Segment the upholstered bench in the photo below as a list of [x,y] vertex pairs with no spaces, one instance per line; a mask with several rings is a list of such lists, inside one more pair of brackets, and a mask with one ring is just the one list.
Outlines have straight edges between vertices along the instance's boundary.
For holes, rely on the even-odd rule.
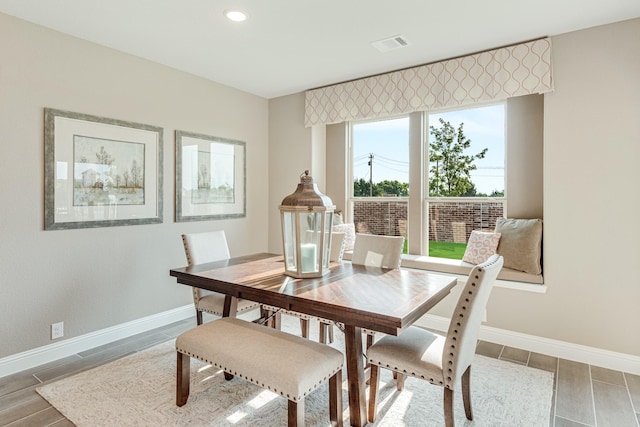
[[176,339],[177,361],[177,377],[176,404],[181,407],[187,402],[189,394],[190,372],[190,358],[194,357],[234,375],[272,391],[288,399],[288,426],[304,426],[304,397],[329,379],[329,411],[332,425],[342,426],[342,370],[344,358],[341,352],[329,346],[274,329],[234,318],[224,318],[203,324],[182,334]]

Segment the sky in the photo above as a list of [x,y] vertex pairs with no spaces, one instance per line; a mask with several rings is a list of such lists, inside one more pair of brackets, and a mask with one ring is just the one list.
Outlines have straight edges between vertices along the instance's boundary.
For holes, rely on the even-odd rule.
[[[495,190],[504,190],[504,162],[505,142],[504,103],[476,108],[435,113],[429,114],[429,125],[439,126],[439,118],[441,117],[457,129],[462,121],[465,136],[471,140],[471,147],[467,154],[475,154],[488,147],[486,158],[475,161],[478,169],[471,173],[472,181],[476,186],[478,192],[489,194]],[[354,178],[369,180],[370,168],[368,164],[370,155],[373,154],[373,165],[372,169],[373,181],[394,180],[408,182],[409,147],[408,142],[408,117],[388,120],[354,124],[353,139]]]

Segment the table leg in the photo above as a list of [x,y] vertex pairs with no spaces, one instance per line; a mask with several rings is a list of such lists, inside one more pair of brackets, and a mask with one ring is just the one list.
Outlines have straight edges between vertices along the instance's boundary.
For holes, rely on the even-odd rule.
[[[229,295],[226,295],[224,304],[223,313],[223,317],[236,317],[237,311],[238,299]],[[224,372],[224,378],[228,381],[234,378],[234,376],[228,372]]]
[[229,295],[225,295],[225,299],[223,311],[223,317],[236,317],[237,311],[238,299]]
[[363,427],[367,422],[366,407],[366,393],[365,395],[366,384],[363,361],[362,336],[361,328],[347,325],[345,325],[345,343],[347,370],[350,422],[351,426]]

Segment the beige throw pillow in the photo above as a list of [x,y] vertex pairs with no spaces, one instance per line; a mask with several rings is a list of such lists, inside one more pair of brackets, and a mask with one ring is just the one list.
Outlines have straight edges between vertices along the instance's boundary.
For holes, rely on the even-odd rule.
[[500,233],[485,232],[473,230],[470,235],[464,255],[462,260],[469,263],[478,264],[485,262],[490,257],[495,254],[498,246],[501,235]]
[[500,241],[496,252],[504,257],[504,267],[532,274],[541,274],[541,252],[542,230],[542,219],[524,219],[498,218],[496,222],[495,232],[501,234]]

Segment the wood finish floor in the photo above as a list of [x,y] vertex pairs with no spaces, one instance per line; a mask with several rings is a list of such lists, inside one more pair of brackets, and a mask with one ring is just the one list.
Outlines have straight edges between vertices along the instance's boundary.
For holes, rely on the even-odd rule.
[[[554,372],[554,391],[550,427],[605,427],[640,427],[640,376],[602,368],[481,341],[476,349],[478,354]],[[0,426],[17,426],[40,427],[48,426],[65,427],[74,425],[35,392],[35,387],[75,374],[177,337],[180,333],[194,326],[196,320],[185,320],[170,325],[83,352],[22,372],[0,378]]]

